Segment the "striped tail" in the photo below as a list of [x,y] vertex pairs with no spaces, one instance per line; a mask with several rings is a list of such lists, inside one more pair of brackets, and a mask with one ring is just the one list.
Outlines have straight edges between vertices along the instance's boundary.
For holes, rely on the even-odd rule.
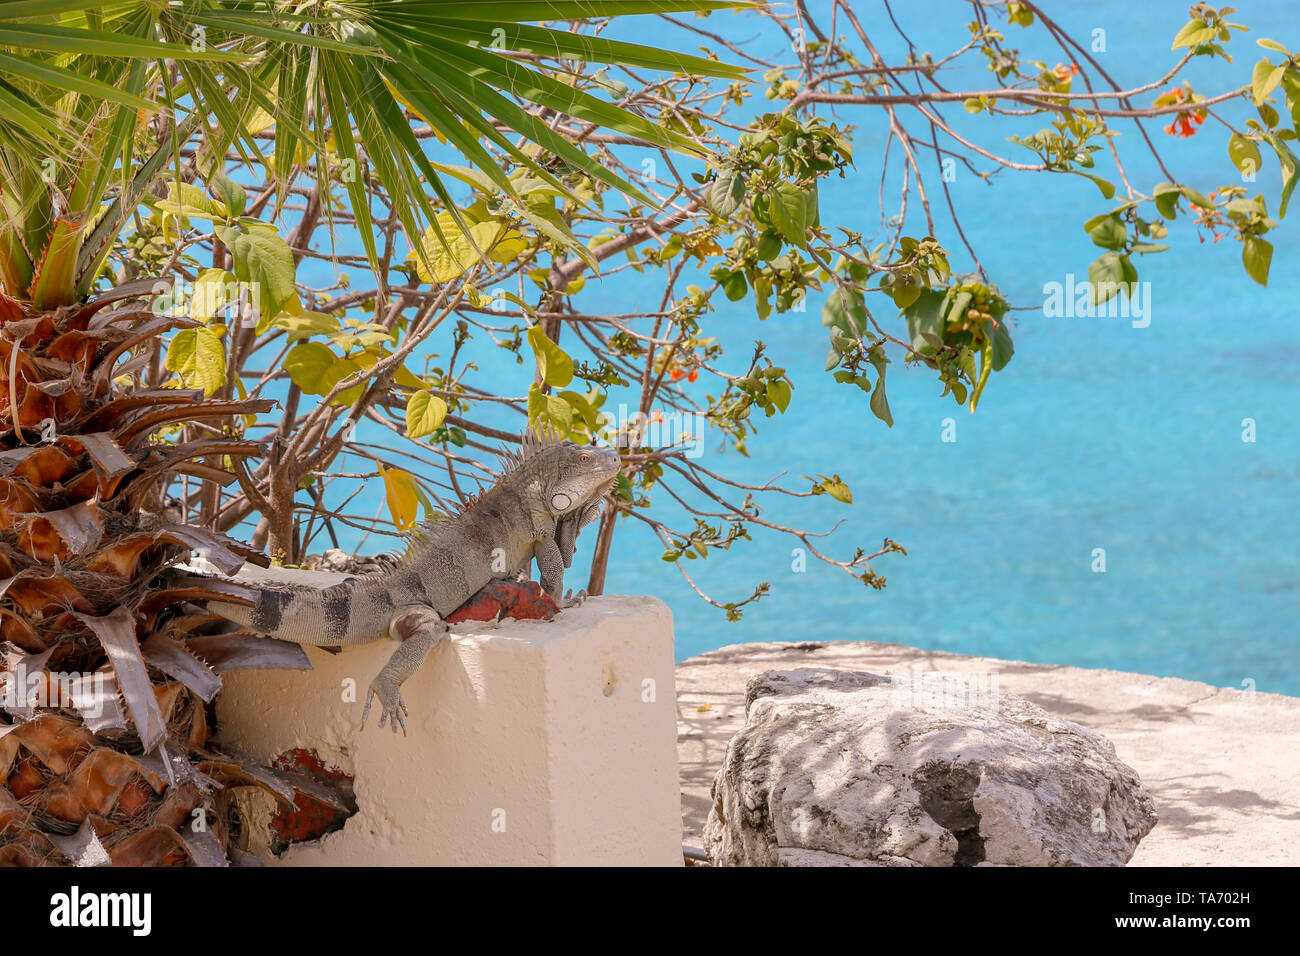
[[[216,599],[205,602],[207,608],[231,621],[268,636],[309,646],[330,646],[366,643],[386,636],[392,609],[390,602],[375,602],[370,588],[357,587],[355,578],[322,589],[296,586],[260,587],[252,607]],[[376,603],[386,603],[387,607],[378,607]]]

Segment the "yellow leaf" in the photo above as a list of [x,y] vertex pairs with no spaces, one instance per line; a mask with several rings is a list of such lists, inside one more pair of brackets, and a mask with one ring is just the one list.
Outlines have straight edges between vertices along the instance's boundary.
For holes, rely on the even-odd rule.
[[593,434],[598,430],[598,417],[596,411],[584,396],[572,391],[566,390],[558,393],[558,397],[567,402],[579,415],[589,431]]
[[442,398],[424,390],[414,392],[407,401],[406,410],[406,433],[409,438],[416,439],[432,433],[444,422],[448,411],[446,403]]
[[226,376],[225,349],[219,335],[211,328],[185,329],[177,333],[168,349],[165,360],[165,367],[179,374],[184,388],[201,388],[207,397],[211,397],[225,384]]
[[189,317],[199,321],[205,321],[228,306],[239,301],[241,291],[236,277],[230,272],[220,269],[208,269],[200,273],[191,290],[191,294],[187,304]]
[[425,383],[404,366],[398,369],[393,381],[400,386],[417,390],[424,388],[426,383]]
[[[374,364],[376,359],[363,353],[359,353],[354,356],[338,359],[330,369],[326,371],[322,379],[322,395],[327,394],[338,382]],[[351,405],[360,398],[367,384],[362,382],[341,392],[330,401],[332,405],[342,407]]]
[[507,229],[496,240],[490,251],[489,256],[492,261],[505,264],[511,263],[521,255],[529,246],[529,242],[522,234],[515,230]]
[[535,354],[541,376],[546,384],[559,388],[565,388],[573,379],[573,361],[560,347],[550,340],[540,326],[534,326],[528,330],[527,337],[530,345]]
[[459,277],[480,262],[480,252],[487,255],[504,231],[503,224],[493,221],[470,224],[468,234],[461,229],[450,212],[445,211],[437,215],[437,224],[444,238],[440,238],[432,225],[423,234],[421,244],[428,261],[427,266],[414,251],[408,258],[415,262],[417,273],[422,281],[444,283]]
[[324,395],[330,386],[324,386],[325,379],[330,370],[340,359],[327,347],[319,343],[299,343],[286,356],[283,364],[291,379],[305,394]]
[[399,469],[386,468],[380,463],[379,472],[384,482],[387,504],[394,524],[400,531],[408,530],[414,526],[418,512],[420,495],[417,483],[411,475]]
[[286,310],[271,323],[274,327],[288,330],[290,343],[291,342],[317,335],[332,335],[340,330],[339,320],[333,315],[312,311],[303,311],[296,313],[291,313]]

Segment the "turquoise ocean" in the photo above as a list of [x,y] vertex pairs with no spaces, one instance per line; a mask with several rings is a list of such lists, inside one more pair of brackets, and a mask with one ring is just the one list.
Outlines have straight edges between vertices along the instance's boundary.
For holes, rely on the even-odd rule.
[[[768,517],[819,532],[843,523],[817,546],[841,558],[891,537],[909,550],[874,562],[889,584],[876,592],[809,555],[804,572],[794,570],[795,539],[755,528],[753,540],[688,566],[700,587],[719,601],[742,599],[761,580],[772,589],[734,624],[694,595],[646,525],[626,520],[618,528],[605,591],[658,595],[673,609],[678,659],[740,641],[872,640],[1006,659],[1126,670],[1300,696],[1300,557],[1295,510],[1300,501],[1300,309],[1300,210],[1268,236],[1276,246],[1267,290],[1245,276],[1236,241],[1200,242],[1184,214],[1171,230],[1171,252],[1139,258],[1140,280],[1149,283],[1149,326],[1121,317],[1047,318],[1042,309],[1046,284],[1085,280],[1096,249],[1081,222],[1116,205],[1082,177],[1001,172],[988,184],[960,167],[950,187],[964,227],[991,278],[1014,304],[1015,359],[991,380],[976,416],[946,398],[930,372],[895,361],[888,369],[892,429],[871,416],[864,393],[823,373],[828,341],[818,318],[824,297],[811,296],[807,311],[757,320],[751,302],[718,302],[703,331],[729,344],[727,369],[738,371],[757,338],[788,368],[796,386],[788,414],[761,421],[746,459],[711,435],[704,444],[702,466],[754,484],[785,472],[792,487],[807,488],[803,475],[838,473],[854,491],[851,507],[828,498],[767,500]],[[1098,58],[1119,83],[1132,87],[1158,78],[1178,60],[1169,43],[1187,18],[1185,2],[1052,4],[1057,21],[1086,43],[1105,38]],[[821,190],[822,220],[874,234],[879,222],[878,188],[884,135],[878,116],[855,107],[834,118],[854,125],[856,173]],[[1282,0],[1244,3],[1234,18],[1253,27],[1232,41],[1235,64],[1196,62],[1185,76],[1207,96],[1248,82],[1260,35],[1300,49],[1300,7]],[[1203,191],[1241,181],[1226,151],[1227,130],[1210,119],[1191,139],[1167,136],[1156,121],[1147,127],[1173,175]],[[965,41],[969,7],[959,2],[894,3],[894,15],[918,48],[942,56]],[[956,128],[999,154],[1028,163],[1033,155],[1005,140],[1046,126],[1041,118],[989,121],[952,106],[943,111]],[[625,311],[661,293],[656,278],[627,272],[582,293],[584,311]],[[1144,193],[1165,179],[1130,124],[1119,139],[1131,182]],[[490,347],[474,356],[497,387],[522,395],[532,372]],[[611,35],[693,50],[696,39],[641,17]],[[937,164],[927,174],[939,231],[959,271],[969,269],[940,195]],[[715,14],[699,25],[740,41],[761,37],[752,15]],[[873,2],[869,14],[873,38],[893,63],[908,49]],[[1065,59],[1039,29],[1007,32],[1026,58]],[[974,59],[947,78],[949,88],[989,89],[992,76]],[[1278,165],[1267,157],[1253,191],[1279,192]],[[594,533],[581,543],[569,584],[583,586]],[[1239,129],[1251,112],[1245,102],[1225,104],[1219,114]],[[769,34],[749,49],[775,59],[783,52]],[[880,319],[903,326],[875,295],[869,302]],[[1118,182],[1109,157],[1100,153],[1097,172]],[[886,184],[887,213],[895,212],[897,177]],[[917,114],[902,112],[904,123],[929,136]],[[913,214],[907,233],[925,235],[925,221]],[[1254,422],[1255,441],[1242,441],[1247,418]],[[663,517],[684,524],[671,506]]]

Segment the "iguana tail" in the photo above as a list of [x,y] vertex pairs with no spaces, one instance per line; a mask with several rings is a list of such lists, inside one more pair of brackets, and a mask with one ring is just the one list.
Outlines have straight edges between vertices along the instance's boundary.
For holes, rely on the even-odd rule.
[[356,579],[349,579],[326,588],[291,585],[257,588],[257,600],[250,606],[217,599],[204,602],[208,609],[236,623],[268,636],[310,646],[332,646],[366,643],[386,636],[394,608],[383,589],[363,586],[369,583]]

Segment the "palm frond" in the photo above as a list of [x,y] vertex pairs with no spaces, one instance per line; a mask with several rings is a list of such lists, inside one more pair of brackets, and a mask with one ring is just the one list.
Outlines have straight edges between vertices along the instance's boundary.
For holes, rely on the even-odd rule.
[[[9,288],[13,280],[31,281],[56,219],[40,203],[26,201],[32,190],[45,190],[55,212],[69,222],[96,223],[94,234],[78,242],[77,269],[64,299],[86,294],[104,260],[104,234],[115,235],[142,195],[140,171],[155,175],[167,161],[180,166],[178,151],[200,136],[195,169],[203,178],[221,169],[229,149],[264,168],[285,199],[289,184],[310,165],[319,183],[342,158],[365,162],[412,240],[435,221],[435,205],[451,206],[448,192],[411,127],[413,115],[428,124],[507,192],[513,189],[484,146],[488,143],[563,192],[568,190],[507,132],[521,136],[583,174],[645,202],[649,198],[547,122],[538,111],[606,129],[659,149],[701,153],[696,143],[645,116],[565,82],[569,62],[594,63],[731,79],[745,70],[710,59],[536,25],[614,16],[747,7],[723,0],[338,0],[325,15],[301,4],[206,0],[166,6],[147,0],[0,0],[0,193],[6,216],[0,229],[20,231],[0,242],[0,274],[11,294],[29,297],[31,288]],[[378,264],[365,185],[349,180],[346,189],[369,259]],[[161,115],[164,164],[153,150],[137,155],[140,124]],[[265,133],[248,128],[253,111],[265,112],[273,123]],[[107,213],[100,215],[106,189],[115,177],[119,187]],[[59,289],[43,288],[47,302],[59,299]]]

